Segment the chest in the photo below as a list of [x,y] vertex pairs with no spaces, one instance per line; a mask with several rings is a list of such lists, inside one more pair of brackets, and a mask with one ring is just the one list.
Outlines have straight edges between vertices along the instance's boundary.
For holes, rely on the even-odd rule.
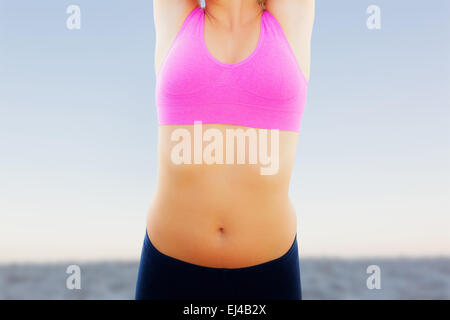
[[203,34],[205,46],[212,57],[225,64],[234,64],[244,60],[251,55],[257,48],[261,35],[261,27],[260,22],[254,22],[238,28],[231,29],[224,28],[206,20],[204,26]]

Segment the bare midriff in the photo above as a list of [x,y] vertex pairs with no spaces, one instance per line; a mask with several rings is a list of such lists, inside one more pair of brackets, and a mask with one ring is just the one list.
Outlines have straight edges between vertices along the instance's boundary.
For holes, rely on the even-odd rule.
[[[287,252],[293,243],[297,231],[296,214],[288,195],[289,184],[294,160],[298,134],[290,131],[279,131],[279,168],[276,174],[262,175],[260,169],[265,165],[257,164],[181,164],[175,164],[171,156],[173,148],[177,143],[171,140],[172,131],[180,128],[187,129],[193,134],[193,126],[160,126],[158,144],[159,160],[157,189],[149,210],[147,224],[147,233],[153,245],[164,254],[186,262],[202,266],[220,268],[240,268],[252,266],[279,258]],[[249,129],[245,127],[217,124],[203,125],[203,130],[210,128],[218,129],[225,134],[226,129]]]

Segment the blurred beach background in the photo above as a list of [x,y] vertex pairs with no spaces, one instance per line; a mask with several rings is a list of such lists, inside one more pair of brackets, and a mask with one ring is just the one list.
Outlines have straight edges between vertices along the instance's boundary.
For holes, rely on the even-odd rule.
[[[411,258],[397,258],[385,259],[381,258],[363,259],[315,258],[305,258],[301,263],[302,298],[306,300],[317,299],[326,299],[339,300],[346,299],[367,300],[390,299],[396,300],[417,299],[450,299],[450,258],[415,259]],[[81,289],[68,290],[66,284],[67,276],[66,271],[69,264],[22,264],[0,265],[0,299],[124,299],[134,299],[135,285],[138,267],[137,262],[123,262],[112,261],[104,262],[79,263],[81,278]],[[367,267],[374,264],[380,267],[381,273],[380,289],[368,289],[366,282],[369,275],[366,273]]]
[[[146,211],[155,190],[157,171],[157,116],[154,101],[155,80],[153,63],[154,35],[152,1],[136,0],[122,1],[0,0],[0,299],[133,299],[139,257],[145,230]],[[297,211],[303,293],[304,299],[450,299],[450,108],[449,2],[445,0],[426,2],[415,0],[366,0],[320,1],[316,3],[316,20],[312,43],[312,61],[308,100],[302,122],[290,194]],[[81,269],[81,290],[67,290],[67,265],[78,265]],[[66,25],[69,5],[78,5],[81,11],[81,29],[69,30]],[[381,8],[381,30],[369,30],[367,8],[372,5]],[[380,266],[381,288],[370,290],[366,284],[370,265]]]

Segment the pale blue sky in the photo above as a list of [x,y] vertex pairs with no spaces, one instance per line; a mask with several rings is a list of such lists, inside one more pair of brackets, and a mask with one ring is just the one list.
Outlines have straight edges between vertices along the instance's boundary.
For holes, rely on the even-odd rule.
[[[145,215],[156,184],[156,143],[157,123],[154,94],[152,1],[137,0],[114,3],[108,1],[0,0],[0,261],[124,258],[138,258],[145,229]],[[450,183],[449,42],[450,30],[448,1],[384,0],[318,1],[312,47],[312,65],[308,102],[302,122],[295,166],[291,184],[291,196],[298,213],[301,255],[365,256],[378,255],[450,255],[449,187]],[[371,3],[381,7],[382,29],[374,31],[366,28],[366,9]],[[66,29],[66,9],[72,3],[81,7],[81,30]]]

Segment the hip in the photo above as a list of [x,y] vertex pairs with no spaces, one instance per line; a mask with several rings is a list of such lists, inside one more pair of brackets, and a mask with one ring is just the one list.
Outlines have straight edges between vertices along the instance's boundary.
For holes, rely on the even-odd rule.
[[297,240],[296,236],[288,251],[280,257],[254,266],[242,268],[214,268],[201,266],[173,258],[162,253],[154,246],[146,233],[142,252],[136,288],[136,299],[149,299],[153,300],[178,299],[190,300],[195,299],[271,299],[282,299],[297,300],[301,299],[300,267],[298,253]]

